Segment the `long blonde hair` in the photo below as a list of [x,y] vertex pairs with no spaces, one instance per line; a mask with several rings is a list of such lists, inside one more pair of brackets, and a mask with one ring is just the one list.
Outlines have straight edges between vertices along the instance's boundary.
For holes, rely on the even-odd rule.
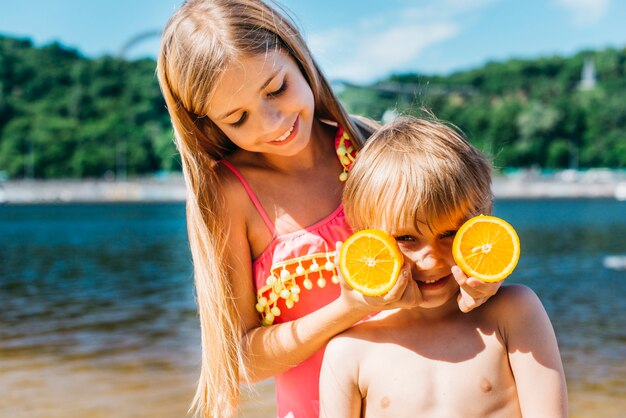
[[290,55],[298,64],[314,95],[316,118],[335,120],[353,137],[358,148],[363,140],[336,98],[294,25],[283,15],[260,0],[187,0],[170,19],[163,32],[157,67],[157,74],[175,132],[175,141],[180,154],[187,188],[187,220],[189,240],[193,259],[196,293],[201,328],[202,350],[202,366],[197,390],[191,409],[203,417],[232,415],[235,411],[239,393],[239,381],[247,381],[240,342],[242,335],[241,321],[235,306],[224,252],[227,231],[216,164],[235,150],[235,146],[206,115],[212,93],[221,76],[238,57],[263,54],[272,49],[278,49]]
[[343,196],[344,209],[350,225],[357,230],[374,227],[401,231],[409,225],[420,231],[425,225],[433,232],[438,231],[439,226],[457,222],[468,215],[489,214],[492,208],[491,176],[492,166],[488,159],[475,148],[456,130],[440,122],[409,117],[401,117],[378,131],[370,138],[357,157],[347,181]]

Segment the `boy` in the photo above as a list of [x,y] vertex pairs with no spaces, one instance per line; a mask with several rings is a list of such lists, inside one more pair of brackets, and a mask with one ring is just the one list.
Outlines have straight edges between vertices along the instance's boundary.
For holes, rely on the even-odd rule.
[[410,273],[419,290],[422,302],[415,308],[385,311],[337,336],[327,345],[320,378],[321,417],[520,417],[567,417],[567,400],[565,379],[554,332],[542,304],[532,290],[519,285],[505,286],[486,304],[468,313],[458,311],[459,283],[468,279],[455,264],[451,249],[455,231],[471,216],[492,213],[491,168],[488,160],[452,129],[440,123],[401,117],[375,134],[361,151],[351,171],[343,197],[346,216],[354,229],[376,228],[386,230],[394,235],[405,257],[405,273]]

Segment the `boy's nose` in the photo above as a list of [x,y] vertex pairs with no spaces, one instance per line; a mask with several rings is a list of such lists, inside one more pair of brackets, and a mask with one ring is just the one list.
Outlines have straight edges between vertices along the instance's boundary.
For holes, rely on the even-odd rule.
[[416,254],[413,260],[418,270],[425,271],[430,270],[436,268],[440,266],[440,259],[432,248],[428,247],[429,248],[424,248]]

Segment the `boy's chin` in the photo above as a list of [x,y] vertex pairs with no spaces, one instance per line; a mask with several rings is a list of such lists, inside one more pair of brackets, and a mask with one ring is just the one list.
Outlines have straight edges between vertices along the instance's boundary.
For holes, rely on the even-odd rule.
[[419,303],[419,308],[424,309],[435,309],[445,307],[452,305],[457,305],[457,299],[458,291],[452,294],[444,295],[437,295],[439,296],[431,295],[423,295],[424,298],[420,304]]
[[451,274],[438,281],[430,284],[426,284],[418,282],[418,286],[423,299],[419,306],[420,308],[429,309],[438,308],[451,303],[456,304],[456,300],[459,292],[459,287],[452,274]]
[[424,309],[436,309],[442,307],[447,304],[448,301],[447,301],[426,300],[419,304],[419,308]]

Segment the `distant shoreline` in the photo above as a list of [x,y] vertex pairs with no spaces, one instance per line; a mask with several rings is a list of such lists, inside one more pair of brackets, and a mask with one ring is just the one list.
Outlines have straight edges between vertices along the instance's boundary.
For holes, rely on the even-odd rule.
[[[182,176],[173,175],[163,178],[140,178],[121,181],[99,180],[14,180],[0,182],[0,203],[9,204],[72,203],[139,202],[183,202],[186,198],[186,190]],[[495,176],[493,184],[493,191],[496,199],[539,199],[562,198],[612,198],[626,201],[626,175],[622,173],[609,175],[580,176],[571,174],[567,175],[542,176],[525,173],[520,175]]]

